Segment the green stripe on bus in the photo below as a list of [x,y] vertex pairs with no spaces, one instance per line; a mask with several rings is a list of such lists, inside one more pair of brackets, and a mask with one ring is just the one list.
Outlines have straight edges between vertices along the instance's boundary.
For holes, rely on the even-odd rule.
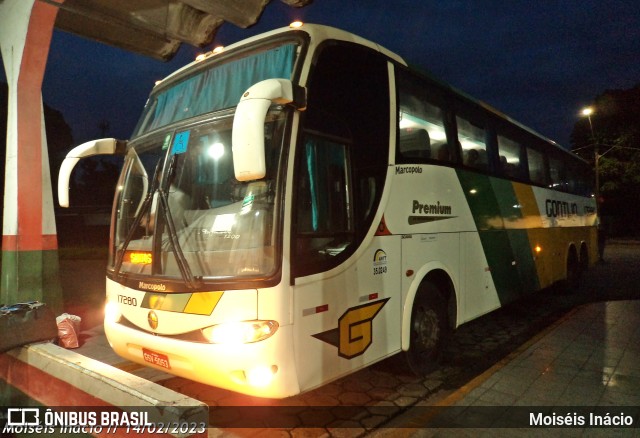
[[478,231],[504,228],[502,216],[494,191],[493,187],[488,176],[473,172],[461,170],[457,170],[458,177],[470,208]]
[[521,294],[535,290],[540,286],[527,229],[516,229],[522,225],[522,214],[512,182],[464,170],[458,170],[457,174],[478,230],[481,242],[501,304],[514,300]]
[[512,183],[509,181],[501,179],[487,177],[491,183],[499,210],[501,216],[503,220],[503,226],[508,229],[513,228],[519,223],[522,218],[522,214],[516,194],[514,191]]
[[511,264],[517,273],[518,281],[518,292],[525,293],[539,289],[539,281],[534,260],[526,222],[523,220],[523,216],[522,204],[515,189],[516,183],[506,180],[498,178],[488,177],[491,182],[502,217],[512,252],[512,257]]

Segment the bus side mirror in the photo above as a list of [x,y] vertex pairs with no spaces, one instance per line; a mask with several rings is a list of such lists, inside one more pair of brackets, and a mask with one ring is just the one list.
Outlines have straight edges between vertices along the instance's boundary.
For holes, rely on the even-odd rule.
[[111,138],[88,141],[72,149],[66,156],[61,165],[58,180],[58,201],[60,206],[65,208],[69,207],[69,182],[73,169],[80,159],[96,155],[124,155],[126,147],[126,141],[118,140]]
[[268,79],[252,85],[243,95],[236,109],[233,123],[232,140],[232,148],[235,177],[238,181],[249,181],[264,178],[266,171],[264,135],[264,128],[265,118],[269,108],[273,104],[289,104],[300,110],[304,110],[306,105],[306,90],[302,87],[293,84],[290,80],[282,79]]

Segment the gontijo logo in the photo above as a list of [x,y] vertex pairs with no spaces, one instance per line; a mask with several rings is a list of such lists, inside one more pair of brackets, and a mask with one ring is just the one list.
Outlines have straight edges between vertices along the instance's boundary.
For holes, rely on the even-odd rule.
[[564,201],[555,200],[549,199],[545,199],[545,205],[546,213],[547,217],[568,217],[578,215],[578,207],[577,203],[571,203]]
[[148,317],[147,320],[150,327],[151,328],[155,330],[158,326],[158,317],[156,313],[152,310],[148,313]]
[[343,358],[348,359],[352,359],[363,354],[373,342],[373,321],[383,307],[390,298],[385,298],[380,300],[367,303],[347,309],[338,320],[338,327],[312,336],[331,345],[338,347],[338,355]]

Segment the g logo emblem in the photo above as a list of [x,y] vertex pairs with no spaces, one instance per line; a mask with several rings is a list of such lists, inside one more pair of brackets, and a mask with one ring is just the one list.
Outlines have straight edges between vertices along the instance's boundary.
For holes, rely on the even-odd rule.
[[369,348],[373,341],[373,321],[382,308],[390,298],[386,298],[374,302],[368,303],[350,308],[339,318],[338,327],[312,336],[331,345],[338,347],[338,355],[346,359],[351,359],[361,355]]
[[158,318],[156,313],[153,310],[148,313],[148,317],[147,320],[150,327],[155,330],[158,326]]
[[373,320],[389,299],[385,299],[375,302],[355,307],[350,309],[341,316],[339,320],[339,344],[338,348],[339,356],[350,359],[363,354],[367,350],[373,341],[372,334],[373,329],[372,324]]

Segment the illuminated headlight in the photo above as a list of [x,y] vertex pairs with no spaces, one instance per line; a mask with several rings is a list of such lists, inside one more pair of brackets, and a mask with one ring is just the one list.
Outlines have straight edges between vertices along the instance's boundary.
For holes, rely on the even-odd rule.
[[248,383],[253,386],[259,387],[263,387],[269,385],[273,379],[277,371],[277,367],[275,365],[270,367],[264,366],[257,366],[246,372],[246,378]]
[[279,326],[277,322],[269,320],[270,321],[248,321],[224,323],[202,329],[202,333],[209,342],[220,344],[230,344],[251,343],[261,341],[270,337],[276,332]]
[[121,315],[121,313],[116,302],[107,302],[105,306],[105,320],[109,322],[119,322]]

